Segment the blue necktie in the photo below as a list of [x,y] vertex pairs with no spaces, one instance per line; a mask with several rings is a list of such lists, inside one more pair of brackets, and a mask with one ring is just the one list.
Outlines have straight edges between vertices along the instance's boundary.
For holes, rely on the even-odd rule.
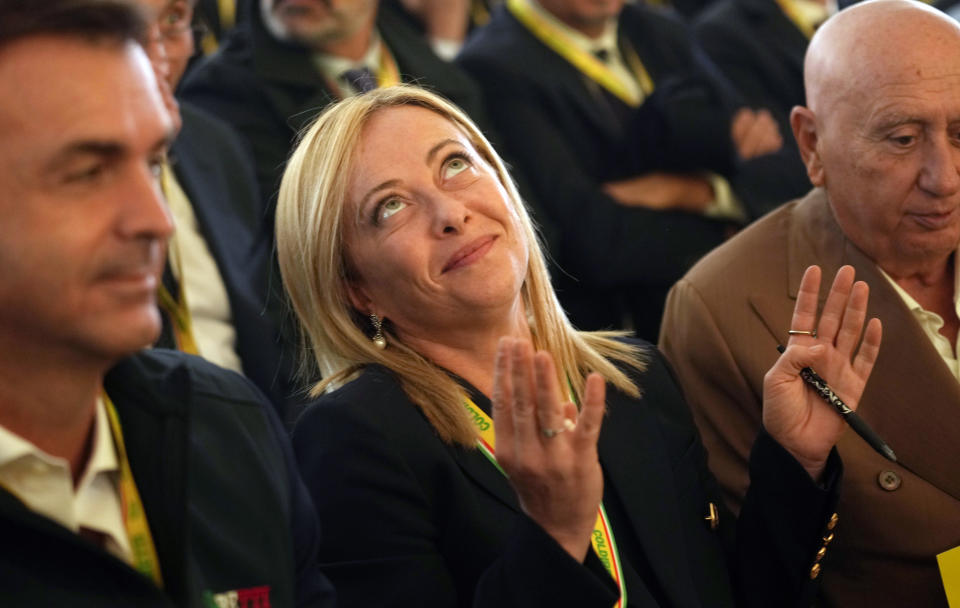
[[354,89],[360,93],[364,93],[376,89],[378,85],[375,77],[369,68],[364,67],[355,69],[348,70],[343,73],[343,77]]

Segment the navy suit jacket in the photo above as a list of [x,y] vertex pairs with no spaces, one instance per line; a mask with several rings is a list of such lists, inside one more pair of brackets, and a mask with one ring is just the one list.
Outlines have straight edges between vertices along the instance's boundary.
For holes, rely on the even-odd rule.
[[[338,99],[327,81],[314,66],[310,50],[278,41],[264,26],[257,1],[247,3],[244,19],[225,39],[219,52],[203,61],[183,82],[181,93],[183,97],[215,114],[231,124],[247,141],[253,151],[269,234],[273,233],[273,208],[283,171],[297,134],[325,107]],[[398,15],[384,7],[378,11],[377,28],[396,61],[404,82],[413,82],[433,89],[460,106],[478,122],[483,123],[479,92],[473,82],[459,69],[434,55],[427,42]]]
[[[341,606],[419,607],[424,608],[542,606],[611,607],[618,591],[591,550],[584,565],[571,558],[544,530],[524,515],[509,481],[479,450],[444,444],[389,370],[371,365],[354,381],[310,406],[295,428],[294,447],[300,470],[326,528],[319,559],[337,589]],[[630,607],[676,606],[712,608],[737,605],[786,607],[809,605],[819,584],[808,573],[835,502],[840,463],[832,458],[830,491],[820,489],[784,449],[763,433],[757,442],[751,502],[737,522],[726,512],[716,533],[704,520],[710,500],[720,505],[719,489],[706,467],[706,455],[681,394],[659,355],[652,348],[648,370],[637,378],[645,396],[639,401],[611,389],[597,449],[605,474],[604,501],[621,505],[611,521],[617,541],[648,564],[649,572],[627,590]],[[489,412],[489,401],[473,390],[475,403]]]
[[661,11],[627,5],[619,18],[619,37],[632,43],[656,85],[656,90],[633,114],[626,127],[614,118],[616,112],[607,96],[568,62],[537,39],[503,7],[497,10],[489,24],[475,33],[456,60],[480,83],[492,121],[502,138],[499,143],[529,181],[542,216],[560,234],[551,245],[553,256],[573,280],[561,273],[554,278],[558,293],[575,324],[584,329],[621,326],[624,310],[632,312],[641,337],[656,335],[666,291],[697,259],[723,241],[727,225],[695,214],[623,207],[600,189],[603,182],[635,176],[655,170],[680,171],[711,169],[726,173],[733,169],[733,152],[728,133],[729,115],[720,90],[694,60],[683,24]]
[[696,42],[736,89],[739,104],[768,109],[777,121],[785,146],[778,154],[752,161],[764,165],[765,169],[735,178],[735,183],[754,219],[785,202],[804,195],[811,186],[797,148],[789,122],[790,111],[795,105],[805,105],[803,65],[808,39],[781,10],[775,0],[721,0],[702,12],[692,27]]
[[269,604],[276,607],[329,608],[334,605],[334,591],[319,569],[316,558],[319,529],[312,506],[295,467],[287,436],[276,415],[265,406],[263,396],[248,380],[195,357],[162,349],[150,349],[120,361],[107,375],[104,385],[118,413],[131,468],[144,507],[161,568],[163,589],[118,558],[53,521],[30,510],[0,487],[0,603],[7,607],[69,606],[73,608],[137,607],[204,608],[213,604],[212,594],[269,586]]
[[293,340],[282,340],[280,332],[280,306],[278,300],[268,297],[270,269],[270,242],[266,234],[251,160],[243,144],[225,123],[190,103],[180,103],[184,126],[171,148],[172,166],[178,180],[189,198],[201,232],[214,258],[227,290],[236,336],[236,350],[241,360],[244,372],[273,402],[284,419],[290,420],[294,388]]

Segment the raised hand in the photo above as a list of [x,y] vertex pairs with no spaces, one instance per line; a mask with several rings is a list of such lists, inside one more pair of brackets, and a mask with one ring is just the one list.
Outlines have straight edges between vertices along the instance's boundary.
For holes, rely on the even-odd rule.
[[790,330],[815,331],[816,335],[791,335],[785,351],[765,376],[763,392],[763,423],[768,433],[795,457],[814,479],[818,479],[823,471],[829,453],[845,428],[845,422],[837,412],[820,398],[798,375],[803,367],[812,367],[851,409],[856,408],[878,354],[882,333],[879,319],[871,319],[860,340],[865,321],[869,290],[865,282],[854,282],[855,270],[848,265],[838,270],[818,323],[817,317],[818,297],[821,275],[820,267],[810,266],[802,278]]
[[587,379],[582,409],[578,414],[576,405],[562,396],[551,354],[542,351],[534,354],[528,341],[502,337],[498,345],[493,394],[493,416],[495,428],[497,461],[507,474],[518,496],[522,509],[575,558],[582,562],[586,557],[603,490],[603,479],[597,453],[597,442],[605,408],[605,382],[599,374],[591,374]]

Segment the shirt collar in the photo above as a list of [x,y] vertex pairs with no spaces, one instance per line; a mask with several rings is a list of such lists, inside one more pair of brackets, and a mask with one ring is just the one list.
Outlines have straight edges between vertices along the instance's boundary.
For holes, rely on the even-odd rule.
[[379,73],[382,41],[378,31],[374,29],[369,48],[361,59],[357,61],[334,55],[322,53],[314,54],[314,62],[321,73],[331,79],[338,80],[345,71],[352,69],[368,68],[375,76]]
[[94,435],[92,448],[86,469],[81,477],[80,486],[92,481],[100,473],[111,473],[119,471],[119,464],[115,442],[103,398],[98,398],[94,426]]
[[[928,312],[904,289],[888,274],[881,268],[877,266],[878,269],[891,285],[907,306],[912,312]],[[958,317],[960,317],[960,248],[954,252],[954,287],[953,298],[955,311]]]
[[[110,472],[120,470],[113,438],[102,397],[97,399],[93,429],[94,437],[88,462],[77,487],[90,482],[99,472]],[[53,466],[64,467],[69,471],[69,464],[66,459],[48,454],[33,443],[0,425],[0,468],[30,455]]]

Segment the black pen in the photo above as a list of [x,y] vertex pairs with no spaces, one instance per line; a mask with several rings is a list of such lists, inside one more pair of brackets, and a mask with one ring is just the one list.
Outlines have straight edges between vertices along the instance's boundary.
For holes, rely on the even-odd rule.
[[[800,376],[807,384],[813,388],[822,399],[835,408],[853,430],[881,455],[893,462],[898,462],[895,453],[885,441],[865,422],[858,416],[856,412],[847,406],[815,371],[809,367],[805,367],[800,372]],[[782,354],[786,348],[782,345],[778,345],[777,350]]]

